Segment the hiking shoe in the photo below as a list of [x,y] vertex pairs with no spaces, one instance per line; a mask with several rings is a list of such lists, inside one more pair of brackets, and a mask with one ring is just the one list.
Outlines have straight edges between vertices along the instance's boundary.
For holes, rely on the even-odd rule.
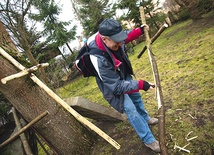
[[155,152],[159,153],[160,152],[161,152],[160,148],[159,143],[156,139],[153,143],[149,144],[145,144],[145,146],[146,146]]
[[147,121],[149,125],[153,125],[158,124],[158,119],[156,118],[151,118]]

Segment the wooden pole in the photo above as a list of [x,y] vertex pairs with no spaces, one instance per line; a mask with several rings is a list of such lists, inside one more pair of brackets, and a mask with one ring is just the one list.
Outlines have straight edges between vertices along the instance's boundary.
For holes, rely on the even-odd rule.
[[36,136],[36,140],[39,144],[43,150],[46,154],[46,155],[50,155],[50,154],[40,140],[36,135],[35,138]]
[[[21,133],[23,134],[20,134],[20,138],[23,144],[26,155],[33,155],[33,154],[30,147],[26,137],[25,133]],[[18,131],[21,130],[22,126],[21,128],[21,124],[17,115],[17,113],[14,107],[12,107],[12,110],[14,118]]]
[[23,70],[20,72],[6,77],[1,79],[1,81],[4,85],[5,84],[9,81],[16,78],[19,78],[35,71],[42,67],[45,67],[49,65],[48,63],[42,63],[44,64],[39,64],[30,68]]
[[[57,151],[55,150],[56,149],[50,146],[48,141],[46,139],[45,140],[41,134],[40,136],[40,133],[34,128],[31,129],[36,133],[35,137],[36,139],[39,143],[39,144],[43,142],[44,142],[51,151],[48,151],[52,153],[51,154],[55,155],[59,155]],[[47,152],[47,148],[46,151],[44,150],[46,154],[48,155],[46,152]]]
[[44,112],[38,116],[25,126],[11,137],[2,143],[0,145],[0,149],[4,147],[4,146],[8,144],[15,139],[24,132],[28,129],[34,124],[40,120],[49,113],[47,112],[49,111],[46,111]]
[[[152,54],[151,41],[149,35],[149,34],[146,28],[144,26],[144,32],[146,39],[146,44],[148,51],[153,72],[155,83],[157,92],[158,104],[158,108],[159,118],[158,124],[159,138],[161,150],[161,155],[168,155],[167,149],[166,147],[165,130],[165,122],[164,105],[162,91],[160,81],[157,65],[157,64],[154,57],[153,52]],[[142,23],[142,24],[146,24],[146,20],[144,12],[144,8],[141,6],[140,5],[139,9],[141,17]]]
[[[152,44],[161,34],[168,26],[167,24],[163,24],[159,30],[158,29],[158,33],[157,31],[156,33],[151,39],[151,43],[149,44]],[[144,47],[137,57],[140,58],[146,50],[147,48],[146,44]]]
[[[92,130],[94,131],[108,142],[117,149],[120,149],[120,145],[114,140],[100,129],[85,118],[78,113],[72,108],[63,100],[57,95],[49,88],[40,80],[32,73],[31,72],[30,77],[30,78],[40,87],[45,91],[57,102],[63,107],[70,113],[80,122],[88,127]],[[11,56],[1,48],[0,49],[0,53],[14,65],[21,70],[23,70],[26,68],[23,66]]]

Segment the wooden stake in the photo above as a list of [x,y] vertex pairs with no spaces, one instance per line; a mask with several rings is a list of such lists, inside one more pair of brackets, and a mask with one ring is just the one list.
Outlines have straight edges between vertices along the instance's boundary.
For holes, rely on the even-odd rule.
[[[149,44],[152,44],[161,34],[168,26],[167,24],[163,24],[163,25],[158,31],[151,39],[151,43]],[[146,44],[144,47],[137,57],[140,58],[146,50],[147,48]]]
[[[40,87],[45,91],[57,102],[63,107],[70,113],[80,122],[88,127],[99,135],[103,138],[113,146],[117,149],[120,149],[120,145],[114,140],[100,129],[89,121],[82,116],[78,113],[72,108],[63,100],[57,95],[41,81],[32,73],[31,74],[30,78]],[[0,53],[11,62],[18,68],[21,70],[23,70],[26,68],[23,66],[11,56],[1,48],[0,49]]]
[[[38,142],[39,142],[39,144],[43,142],[45,143],[50,150],[48,151],[51,152],[52,155],[59,155],[57,151],[56,152],[55,148],[51,147],[51,146],[47,140],[45,139],[44,138],[41,134],[40,136],[40,133],[34,128],[31,129],[36,133],[35,137]],[[46,155],[50,155],[47,153],[47,148],[45,146],[43,146],[44,147],[46,148],[44,151],[46,154]],[[42,144],[41,146],[42,147]]]
[[[21,133],[23,134],[20,134],[20,138],[23,144],[26,155],[33,155],[33,154],[30,147],[26,137],[25,133]],[[21,130],[21,124],[17,115],[17,113],[14,107],[12,107],[12,110],[14,118],[18,131]]]
[[50,154],[40,140],[37,136],[35,136],[36,140],[39,144],[45,153],[46,155],[50,155]]
[[49,65],[48,63],[42,63],[44,64],[39,64],[28,69],[23,70],[20,72],[6,77],[1,79],[1,81],[4,85],[5,84],[9,81],[16,78],[19,78],[33,72],[37,70],[41,67],[45,67]]
[[16,133],[11,137],[2,143],[0,145],[0,149],[7,145],[8,144],[15,139],[29,128],[44,117],[45,116],[48,114],[48,111],[46,111],[44,112],[38,116],[29,123],[24,127]]
[[[165,123],[164,106],[163,97],[162,92],[159,75],[156,61],[155,60],[153,53],[152,54],[151,42],[149,34],[146,28],[144,26],[144,32],[146,39],[146,44],[148,51],[148,55],[149,55],[152,68],[154,79],[156,87],[158,100],[158,105],[159,119],[158,124],[159,134],[159,138],[161,150],[161,155],[168,155],[167,149],[166,147],[165,130]],[[144,12],[144,8],[141,6],[140,5],[139,9],[141,17],[142,23],[142,24],[146,24],[146,20]]]

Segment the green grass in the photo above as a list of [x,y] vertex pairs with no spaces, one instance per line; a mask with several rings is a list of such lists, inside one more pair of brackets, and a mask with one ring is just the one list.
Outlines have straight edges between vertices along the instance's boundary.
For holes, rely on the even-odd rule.
[[[191,151],[189,154],[194,155],[204,154],[209,155],[213,154],[214,150],[214,135],[213,131],[214,127],[214,114],[213,116],[214,108],[213,104],[214,100],[214,23],[214,19],[209,16],[198,21],[194,21],[190,20],[175,24],[171,27],[167,28],[159,38],[153,43],[152,48],[158,67],[164,99],[166,111],[165,115],[166,121],[165,127],[167,144],[169,150],[169,154],[174,154],[179,155],[188,153],[173,149],[175,143],[180,146],[184,146],[189,143],[189,145],[185,148]],[[95,82],[94,78],[89,78],[89,82],[84,78],[80,77],[65,87],[58,90],[58,92],[62,98],[66,98],[74,96],[82,96],[94,102],[107,106],[110,106],[103,98]],[[129,55],[132,63],[137,79],[142,79],[153,82],[153,75],[147,51],[139,60],[137,56],[143,47],[144,47],[145,43],[140,43],[134,49],[134,54]],[[157,101],[154,97],[154,92],[142,92],[146,108],[149,111],[150,115],[157,115]],[[190,131],[191,133],[188,138],[199,136],[195,139],[188,142],[185,138]],[[121,123],[116,128],[122,128],[117,130],[123,131]],[[157,127],[151,129],[155,134],[157,131]],[[120,143],[126,140],[120,139]],[[105,151],[111,152],[109,148]],[[134,154],[132,149],[130,153]],[[136,140],[134,138],[133,144]]]

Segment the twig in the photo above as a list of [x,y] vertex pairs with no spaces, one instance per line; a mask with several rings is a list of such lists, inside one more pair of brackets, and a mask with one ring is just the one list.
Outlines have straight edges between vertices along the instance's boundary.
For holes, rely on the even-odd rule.
[[170,134],[169,134],[172,141],[174,136],[175,135]]
[[174,149],[178,148],[180,150],[190,153],[190,150],[185,149],[184,147],[188,146],[186,145],[183,147],[178,146],[175,142]]
[[190,141],[198,137],[199,136],[197,136],[187,139],[187,141]]
[[198,137],[199,136],[195,136],[190,138],[187,137],[194,131],[190,131],[186,136],[185,139],[188,141],[190,141]]
[[190,114],[187,114],[193,119],[197,119],[198,118],[194,117]]
[[184,146],[182,147],[185,148],[189,145],[191,144],[189,143]]
[[180,117],[175,120],[176,121],[183,119],[179,116],[177,117]]
[[187,137],[194,131],[190,131],[186,136],[185,140],[186,138],[187,140]]

